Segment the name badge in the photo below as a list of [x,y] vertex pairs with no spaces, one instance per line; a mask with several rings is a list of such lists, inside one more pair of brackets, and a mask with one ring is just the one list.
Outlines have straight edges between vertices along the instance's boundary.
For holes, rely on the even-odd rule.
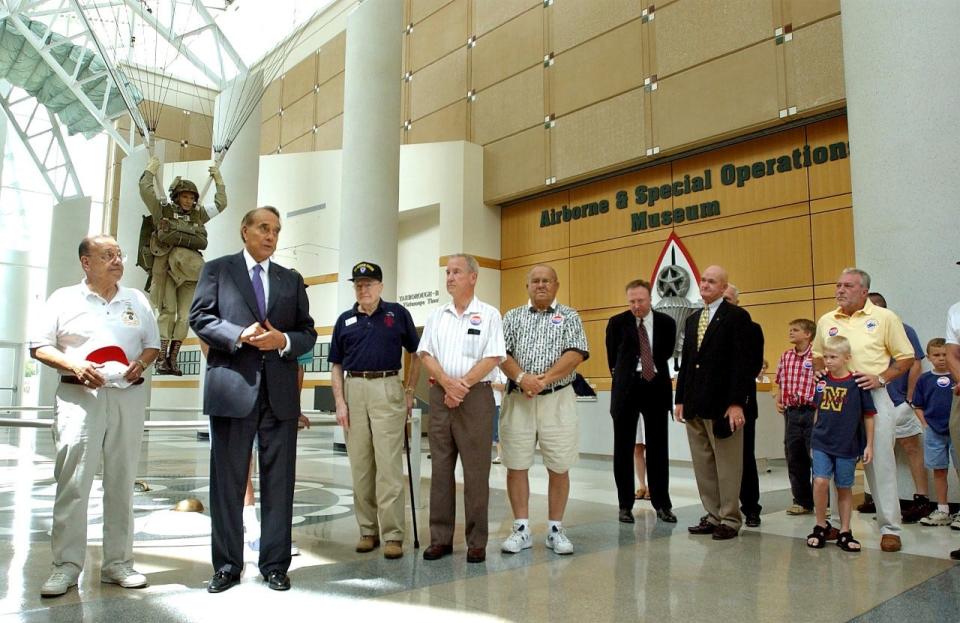
[[344,326],[349,326],[356,323],[357,322],[357,318],[355,316],[345,320]]
[[480,329],[470,328],[467,332],[468,335],[480,335]]

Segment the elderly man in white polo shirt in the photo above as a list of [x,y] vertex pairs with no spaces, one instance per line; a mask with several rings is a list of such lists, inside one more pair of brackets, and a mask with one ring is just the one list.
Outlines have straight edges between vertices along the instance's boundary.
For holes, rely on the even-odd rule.
[[[960,448],[960,301],[949,307],[945,336],[947,351],[947,364],[954,382],[954,394],[949,423],[950,436],[954,448]],[[950,557],[955,560],[960,560],[960,548],[950,552]],[[955,465],[955,468],[960,476],[960,466]]]
[[463,467],[465,524],[468,562],[479,563],[485,560],[488,535],[488,517],[490,452],[495,404],[491,383],[497,378],[495,368],[506,357],[501,315],[497,309],[480,301],[474,294],[479,268],[476,258],[463,254],[449,256],[446,269],[446,287],[453,300],[434,311],[425,324],[418,351],[423,366],[431,374],[429,440],[432,457],[430,508],[431,545],[424,552],[424,560],[436,560],[452,552],[456,504],[456,485],[454,475],[458,453]]
[[148,395],[141,376],[159,355],[159,330],[148,300],[141,291],[119,286],[125,259],[116,241],[106,234],[84,238],[79,247],[80,262],[86,277],[81,283],[56,290],[48,300],[30,339],[31,356],[61,373],[55,399],[53,434],[57,452],[54,473],[57,482],[52,529],[53,572],[41,588],[41,596],[60,596],[77,584],[86,554],[87,512],[90,489],[103,459],[103,558],[100,581],[128,588],[146,587],[147,579],[133,569],[133,522],[132,497]]

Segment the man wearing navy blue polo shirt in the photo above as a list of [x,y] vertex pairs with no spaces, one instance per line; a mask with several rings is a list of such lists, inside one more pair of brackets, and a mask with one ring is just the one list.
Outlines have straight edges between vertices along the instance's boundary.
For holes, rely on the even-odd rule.
[[[413,403],[413,393],[419,373],[419,360],[415,353],[419,340],[411,315],[402,305],[381,300],[383,271],[377,264],[361,262],[353,267],[352,274],[357,303],[338,318],[333,331],[329,356],[337,422],[344,428],[354,487],[354,505],[361,536],[355,550],[361,553],[370,552],[380,545],[381,533],[385,543],[383,551],[385,558],[399,558],[403,556],[404,508],[402,454],[405,419]],[[405,385],[400,376],[402,352],[404,348],[413,355]]]

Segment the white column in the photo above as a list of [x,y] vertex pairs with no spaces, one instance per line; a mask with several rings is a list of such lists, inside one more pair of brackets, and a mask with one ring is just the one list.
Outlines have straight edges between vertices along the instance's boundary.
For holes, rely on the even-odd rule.
[[140,197],[139,190],[139,180],[150,157],[145,146],[141,145],[134,149],[121,160],[119,200],[116,228],[116,237],[120,247],[128,256],[121,285],[142,290],[146,284],[147,274],[142,268],[136,266],[140,230],[143,216],[149,213]]
[[353,265],[362,260],[374,261],[384,270],[384,299],[396,299],[400,137],[403,3],[395,0],[365,0],[348,18],[345,63],[342,178],[341,195],[338,309],[345,309],[356,301],[348,279]]
[[850,144],[856,264],[871,274],[874,289],[885,294],[892,308],[916,329],[923,343],[944,332],[946,310],[957,298],[960,269],[954,264],[960,257],[956,242],[960,221],[957,215],[957,198],[960,194],[960,176],[957,171],[960,150],[954,112],[960,93],[956,79],[960,65],[960,4],[954,0],[927,0],[919,7],[889,0],[843,0],[841,6],[843,49]]

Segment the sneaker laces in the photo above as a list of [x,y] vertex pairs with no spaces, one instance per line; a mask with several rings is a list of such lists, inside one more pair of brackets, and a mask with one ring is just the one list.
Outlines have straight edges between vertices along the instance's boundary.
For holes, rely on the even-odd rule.
[[67,582],[69,579],[66,573],[61,571],[57,571],[52,574],[46,583],[58,583]]
[[552,527],[551,536],[555,544],[565,543],[569,543],[569,540],[566,536],[563,528]]

